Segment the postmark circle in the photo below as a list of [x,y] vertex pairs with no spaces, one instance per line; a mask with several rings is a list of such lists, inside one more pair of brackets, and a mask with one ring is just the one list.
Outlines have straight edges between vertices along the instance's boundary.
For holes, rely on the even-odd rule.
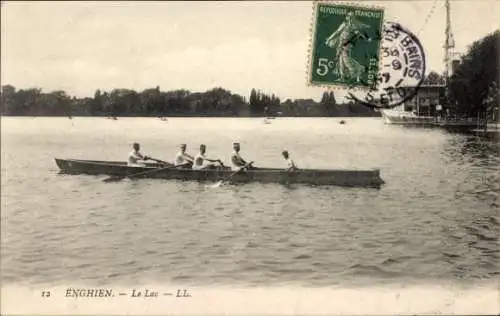
[[353,89],[348,91],[347,98],[373,108],[392,108],[397,106],[412,98],[416,95],[418,90],[424,79],[426,66],[424,49],[416,36],[398,23],[386,21],[383,26],[382,36],[379,58],[379,70],[377,79],[369,89],[363,90]]

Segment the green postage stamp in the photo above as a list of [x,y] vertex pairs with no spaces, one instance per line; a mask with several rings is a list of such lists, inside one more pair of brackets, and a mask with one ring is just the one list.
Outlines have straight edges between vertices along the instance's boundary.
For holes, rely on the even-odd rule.
[[344,4],[337,4],[325,2],[314,2],[311,46],[309,50],[308,84],[315,86],[344,86],[352,88],[368,88],[376,85],[379,66],[379,52],[384,13],[383,8],[376,8]]

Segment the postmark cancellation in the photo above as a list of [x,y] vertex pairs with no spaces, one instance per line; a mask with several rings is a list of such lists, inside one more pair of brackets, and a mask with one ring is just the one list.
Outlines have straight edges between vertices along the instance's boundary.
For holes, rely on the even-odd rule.
[[365,105],[374,108],[392,108],[400,105],[415,96],[425,77],[426,63],[425,52],[418,38],[409,30],[399,24],[394,22],[386,21],[384,24],[381,48],[379,74],[373,86],[367,91],[348,91],[348,98]]
[[354,5],[352,4],[315,1],[313,5],[313,14],[311,26],[311,37],[308,55],[308,66],[307,81],[308,85],[331,88],[367,89],[375,84],[379,70],[379,60],[381,41],[381,33],[384,21],[384,9],[379,7]]

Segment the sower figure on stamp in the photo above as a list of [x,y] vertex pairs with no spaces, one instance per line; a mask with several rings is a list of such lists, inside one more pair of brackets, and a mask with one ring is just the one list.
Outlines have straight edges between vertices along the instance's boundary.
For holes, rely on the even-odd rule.
[[353,78],[359,83],[364,67],[360,63],[351,56],[351,49],[354,42],[362,35],[361,30],[364,29],[370,28],[370,26],[355,19],[352,12],[348,12],[345,19],[337,29],[327,38],[325,44],[329,47],[333,48],[336,52],[336,59],[334,73],[338,74],[342,80]]

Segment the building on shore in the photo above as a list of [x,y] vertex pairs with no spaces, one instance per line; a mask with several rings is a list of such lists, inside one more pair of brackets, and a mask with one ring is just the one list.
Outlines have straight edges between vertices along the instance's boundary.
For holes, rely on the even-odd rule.
[[418,116],[433,116],[439,115],[440,112],[443,112],[443,100],[445,92],[445,88],[444,84],[440,83],[431,83],[429,84],[425,84],[419,87],[415,96],[411,99],[404,103],[402,110],[406,112],[411,112]]
[[470,127],[484,124],[480,118],[464,118],[450,117],[450,108],[454,106],[448,103],[448,93],[447,88],[450,76],[454,73],[460,64],[460,60],[459,55],[454,52],[455,43],[451,27],[450,13],[451,9],[449,0],[445,0],[446,19],[444,53],[444,60],[445,70],[443,76],[432,72],[425,78],[421,86],[418,88],[415,96],[400,106],[389,110],[381,110],[386,124],[394,124],[424,126],[461,127]]
[[402,104],[392,109],[381,110],[385,124],[411,125],[416,126],[435,126],[437,122],[437,117],[441,117],[445,115],[447,109],[443,106],[446,89],[444,79],[435,74],[429,76],[431,80],[426,79],[422,85],[416,90],[416,95]]

